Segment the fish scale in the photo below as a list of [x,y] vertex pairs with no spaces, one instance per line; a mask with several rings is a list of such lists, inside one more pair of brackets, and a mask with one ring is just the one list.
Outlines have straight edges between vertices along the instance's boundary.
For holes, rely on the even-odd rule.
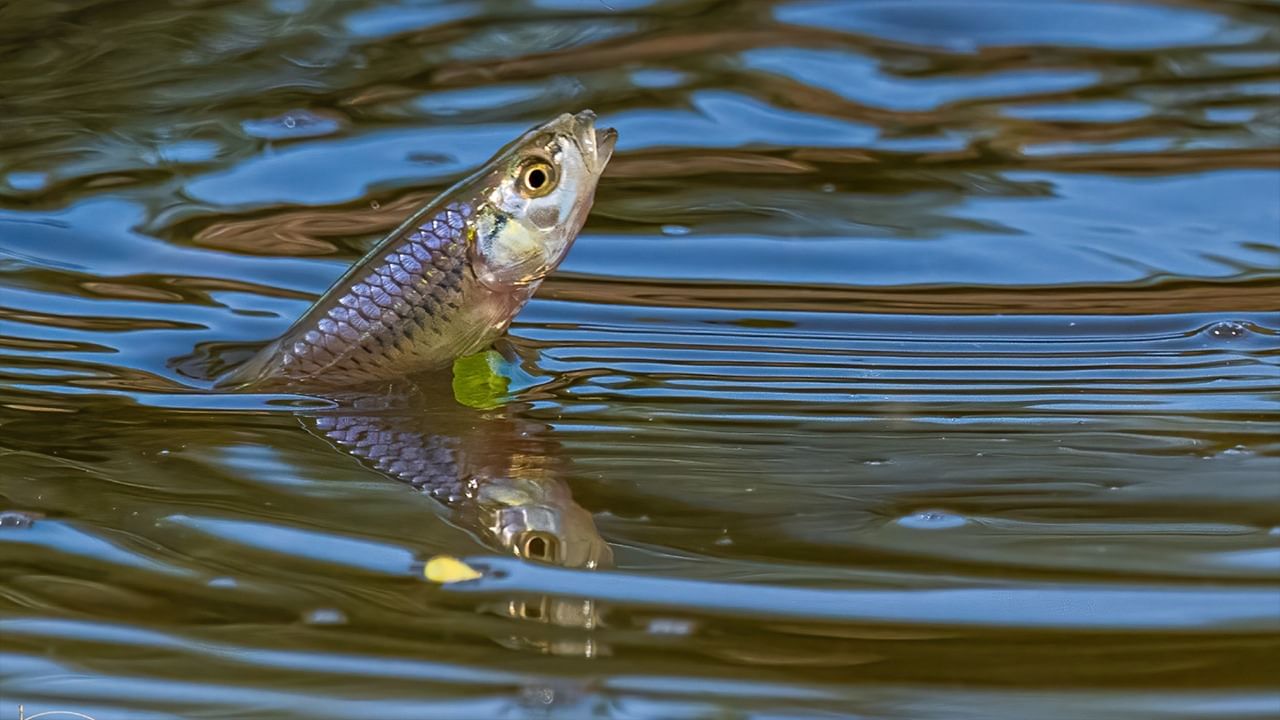
[[433,215],[410,224],[372,253],[342,280],[345,291],[323,297],[294,327],[228,380],[238,382],[265,377],[287,382],[308,381],[323,375],[326,380],[364,379],[399,361],[406,363],[422,352],[429,352],[431,337],[438,336],[447,317],[464,306],[467,265],[467,221],[474,213],[471,203],[454,201]]

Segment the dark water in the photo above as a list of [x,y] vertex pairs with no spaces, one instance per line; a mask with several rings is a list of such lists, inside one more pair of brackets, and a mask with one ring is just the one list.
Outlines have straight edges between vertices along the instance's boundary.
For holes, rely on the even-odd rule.
[[[1280,716],[1280,7],[1264,0],[729,2],[324,2],[320,0],[48,2],[0,3],[0,511],[0,720],[60,709],[102,720],[180,718],[1259,718]],[[300,396],[216,394],[201,377],[216,343],[260,343],[283,329],[381,233],[529,124],[588,106],[621,132],[591,220],[567,261],[515,323],[499,376],[472,378],[486,410],[454,405],[447,379],[414,390],[443,402],[401,410],[421,435],[495,474],[534,479],[588,512],[613,551],[614,570],[570,570],[497,558],[483,531],[318,434],[305,417],[325,402]],[[489,560],[486,580],[445,589],[420,579],[417,563],[439,552]]]

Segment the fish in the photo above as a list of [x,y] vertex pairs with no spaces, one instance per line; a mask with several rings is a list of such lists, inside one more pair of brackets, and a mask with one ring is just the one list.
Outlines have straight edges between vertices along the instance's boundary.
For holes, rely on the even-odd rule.
[[399,378],[415,373],[446,368],[459,358],[483,350],[501,336],[544,279],[561,263],[583,226],[593,204],[598,181],[612,155],[618,133],[612,128],[596,128],[596,113],[588,110],[563,115],[533,128],[502,148],[484,165],[412,214],[330,287],[285,333],[216,382],[218,388],[333,387]]
[[451,522],[494,550],[526,560],[571,568],[594,569],[612,566],[612,550],[596,529],[592,514],[577,504],[561,476],[563,469],[553,441],[546,439],[546,428],[507,408],[496,413],[461,407],[432,384],[408,379],[369,389],[325,392],[333,406],[303,413],[310,431],[380,473],[415,489],[448,508]]

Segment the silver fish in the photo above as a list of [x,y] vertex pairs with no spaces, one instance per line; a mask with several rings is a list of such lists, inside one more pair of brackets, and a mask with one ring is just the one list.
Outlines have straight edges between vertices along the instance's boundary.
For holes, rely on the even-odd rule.
[[588,216],[599,178],[611,156],[617,135],[613,128],[596,129],[594,113],[588,110],[564,115],[532,129],[499,151],[488,163],[412,215],[345,274],[289,330],[219,382],[220,387],[255,387],[289,385],[335,387],[363,381],[391,379],[420,371],[447,367],[457,358],[484,349],[500,336],[544,279],[561,262]]

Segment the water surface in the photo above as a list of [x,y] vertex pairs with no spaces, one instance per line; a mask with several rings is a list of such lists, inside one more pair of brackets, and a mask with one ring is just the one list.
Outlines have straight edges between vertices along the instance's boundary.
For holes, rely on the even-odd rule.
[[[0,512],[0,718],[64,709],[100,719],[617,717],[622,718],[1256,718],[1280,716],[1280,32],[1278,10],[1267,2],[757,1],[338,2],[287,0],[167,3],[74,1],[0,6]],[[466,449],[447,471],[532,477],[591,514],[615,566],[588,572],[501,559],[478,527],[315,431],[332,398],[213,393],[208,374],[280,332],[385,231],[530,124],[587,106],[621,134],[589,224],[563,266],[516,321],[481,410],[454,404],[448,377],[416,384],[432,403],[398,410],[424,444]],[[419,563],[440,552],[474,558],[490,575],[473,584],[441,588],[420,579]]]

